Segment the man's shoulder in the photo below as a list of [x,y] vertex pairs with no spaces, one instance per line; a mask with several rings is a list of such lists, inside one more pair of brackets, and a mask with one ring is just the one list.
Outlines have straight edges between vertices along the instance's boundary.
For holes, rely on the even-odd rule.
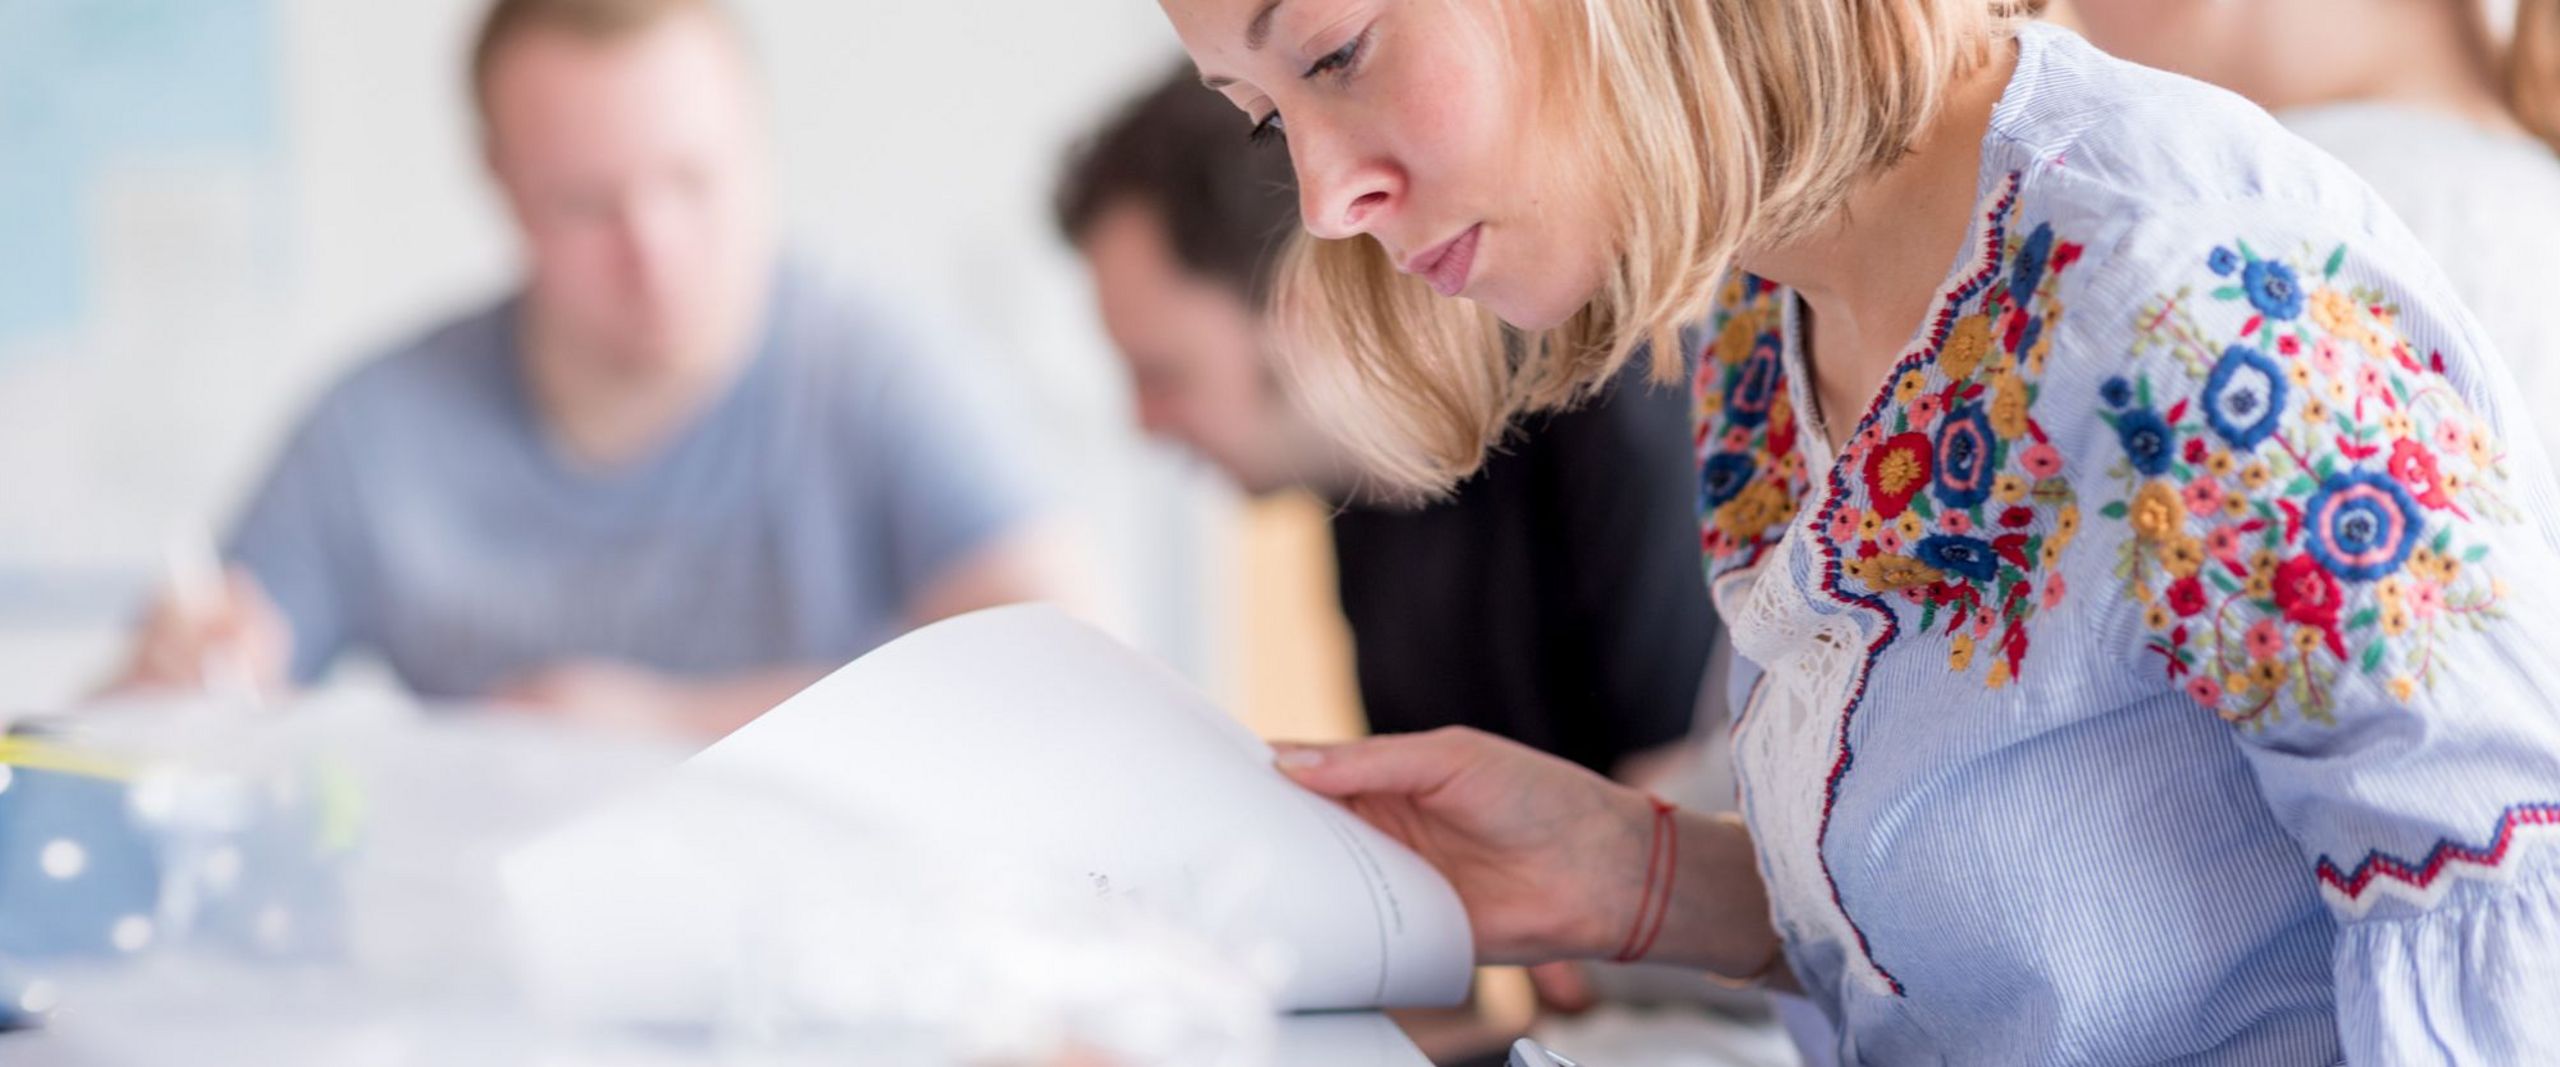
[[517,300],[508,298],[447,317],[360,358],[324,391],[313,410],[314,420],[353,420],[371,426],[431,419],[460,410],[491,407],[503,394],[508,358],[514,344]]

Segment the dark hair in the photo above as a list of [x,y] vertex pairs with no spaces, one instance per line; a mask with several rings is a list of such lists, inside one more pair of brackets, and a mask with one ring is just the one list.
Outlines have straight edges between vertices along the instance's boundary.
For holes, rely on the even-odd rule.
[[1069,242],[1081,242],[1104,214],[1124,204],[1141,204],[1158,212],[1166,227],[1175,257],[1185,268],[1228,285],[1259,307],[1267,296],[1271,268],[1299,221],[1293,174],[1287,152],[1248,144],[1248,122],[1228,101],[1202,85],[1186,62],[1072,150],[1053,203],[1058,226]]

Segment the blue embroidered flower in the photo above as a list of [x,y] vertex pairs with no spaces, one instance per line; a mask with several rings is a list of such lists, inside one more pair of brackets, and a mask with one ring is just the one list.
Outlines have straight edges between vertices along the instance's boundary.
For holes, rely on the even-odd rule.
[[1733,426],[1748,430],[1757,428],[1765,422],[1777,396],[1781,372],[1779,356],[1781,340],[1776,332],[1765,332],[1759,336],[1750,355],[1734,378],[1726,397],[1728,420]]
[[2304,309],[2305,295],[2300,288],[2297,273],[2289,266],[2272,260],[2252,260],[2243,271],[2243,284],[2249,301],[2259,312],[2276,321],[2287,321],[2298,317]]
[[1701,466],[1701,502],[1707,510],[1712,511],[1731,501],[1749,486],[1758,473],[1758,463],[1750,454],[1725,451],[1710,458]]
[[1934,496],[1949,508],[1966,509],[1980,505],[1993,491],[1997,469],[1994,428],[1979,404],[1970,404],[1948,413],[1940,427],[1934,445],[1937,461]]
[[1940,571],[1961,576],[1973,582],[1990,582],[1997,578],[2000,560],[1991,545],[1975,538],[1947,535],[1934,535],[1922,539],[1914,549],[1914,559]]
[[2102,399],[2112,408],[2120,409],[2132,404],[2134,397],[2133,385],[2124,377],[2114,377],[2106,381],[2101,388]]
[[2230,346],[2209,375],[2203,397],[2205,417],[2214,430],[2240,450],[2252,449],[2274,434],[2279,427],[2289,385],[2281,366],[2256,349],[2241,344]]
[[2027,320],[2020,337],[2016,352],[2021,353],[2031,353],[2039,342],[2045,327],[2044,319],[2040,316],[2031,316]]
[[2327,480],[2308,505],[2304,516],[2307,550],[2330,572],[2349,581],[2374,581],[2398,572],[2412,553],[2423,530],[2418,505],[2407,490],[2383,472],[2361,471],[2336,474]]
[[2117,417],[2115,421],[2121,442],[2134,468],[2145,476],[2155,477],[2166,473],[2174,460],[2175,434],[2171,427],[2156,411],[2146,408],[2129,411]]
[[2227,247],[2216,246],[2208,257],[2208,266],[2216,275],[2229,276],[2240,268],[2241,261],[2237,254]]
[[2054,232],[2049,224],[2039,224],[2029,237],[2013,262],[2010,283],[2010,294],[2013,302],[2020,307],[2026,306],[2043,280],[2055,240]]

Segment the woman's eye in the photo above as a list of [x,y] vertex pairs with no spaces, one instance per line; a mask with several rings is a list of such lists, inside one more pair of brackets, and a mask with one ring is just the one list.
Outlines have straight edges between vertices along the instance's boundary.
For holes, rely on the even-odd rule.
[[1320,58],[1308,68],[1303,76],[1310,79],[1326,73],[1341,72],[1347,74],[1359,58],[1362,50],[1369,38],[1369,31],[1364,31],[1343,46]]
[[1249,143],[1259,146],[1266,145],[1285,138],[1285,129],[1281,115],[1275,110],[1254,124],[1248,136]]

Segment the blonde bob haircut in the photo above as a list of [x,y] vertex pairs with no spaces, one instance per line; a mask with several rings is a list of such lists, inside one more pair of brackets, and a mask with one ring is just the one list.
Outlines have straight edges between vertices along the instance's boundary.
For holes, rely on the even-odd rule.
[[1932,121],[1950,85],[2045,7],[2045,0],[1487,0],[1507,5],[1533,54],[1521,57],[1553,114],[1540,117],[1549,130],[1609,131],[1575,140],[1572,153],[1605,190],[1618,238],[1614,268],[1590,304],[1553,330],[1516,334],[1473,303],[1438,297],[1422,280],[1400,275],[1374,241],[1297,238],[1278,270],[1274,309],[1302,401],[1321,423],[1361,458],[1373,492],[1391,495],[1440,494],[1474,471],[1519,415],[1584,401],[1649,344],[1656,379],[1677,380],[1682,364],[1677,331],[1707,314],[1739,248],[1798,236],[1829,218],[1854,184],[1901,159]]

